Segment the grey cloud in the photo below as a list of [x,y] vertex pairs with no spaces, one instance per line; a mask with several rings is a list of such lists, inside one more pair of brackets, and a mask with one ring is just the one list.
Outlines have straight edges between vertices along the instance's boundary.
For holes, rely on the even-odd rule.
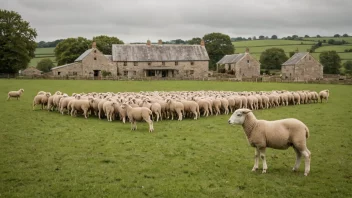
[[1,9],[14,10],[21,14],[24,19],[30,22],[32,27],[36,28],[38,33],[37,40],[51,40],[62,38],[82,36],[89,38],[103,34],[117,37],[127,42],[145,41],[149,39],[156,41],[158,39],[168,40],[180,38],[189,39],[213,32],[222,32],[233,37],[242,36],[246,37],[264,35],[270,36],[274,34],[284,36],[295,34],[302,35],[332,35],[336,33],[352,33],[352,22],[349,16],[349,10],[352,6],[352,1],[336,0],[249,0],[245,1],[225,0],[180,0],[176,1],[162,0],[102,0],[98,1],[88,0],[62,0],[58,1],[40,0],[13,0],[9,1],[0,1]]

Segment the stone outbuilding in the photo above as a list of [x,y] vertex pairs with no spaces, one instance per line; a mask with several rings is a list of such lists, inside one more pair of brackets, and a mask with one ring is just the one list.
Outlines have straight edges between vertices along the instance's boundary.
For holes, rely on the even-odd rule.
[[39,70],[35,67],[31,67],[33,66],[26,68],[25,70],[21,71],[21,75],[28,76],[37,76],[42,75],[42,71]]
[[96,48],[95,42],[93,42],[92,48],[87,50],[76,59],[74,63],[59,66],[52,69],[53,75],[56,76],[73,76],[96,77],[100,78],[103,71],[110,72],[111,76],[125,76],[129,78],[148,77],[181,77],[204,78],[208,78],[208,73],[209,57],[204,45],[204,41],[202,41],[201,45],[163,45],[161,39],[157,45],[152,45],[150,41],[148,40],[147,44],[112,44],[112,55],[105,55]]
[[318,61],[308,52],[297,52],[289,59],[284,63],[283,63],[281,68],[282,78],[297,81],[304,81],[314,79],[319,79],[323,78],[323,68],[322,64]]
[[249,52],[249,49],[247,48],[245,53],[243,54],[239,54],[225,55],[221,60],[217,62],[217,70],[219,73],[219,66],[223,66],[226,72],[231,71],[233,71],[234,74],[237,79],[247,78],[258,77],[260,74],[260,62],[255,59]]

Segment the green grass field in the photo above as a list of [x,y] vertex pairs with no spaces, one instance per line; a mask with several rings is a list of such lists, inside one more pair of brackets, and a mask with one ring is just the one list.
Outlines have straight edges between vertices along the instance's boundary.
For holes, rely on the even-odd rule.
[[47,58],[51,59],[54,63],[54,65],[57,65],[56,59],[54,53],[54,49],[56,48],[36,48],[35,53],[35,58],[31,59],[30,63],[27,65],[36,67],[39,61],[45,58]]
[[[70,81],[26,80],[0,80],[0,90],[3,100],[0,104],[2,114],[0,136],[0,197],[7,197],[352,197],[352,155],[351,150],[352,132],[351,86],[333,85],[262,83],[209,82],[185,81],[119,81]],[[109,122],[92,117],[86,120],[82,117],[72,117],[53,112],[39,110],[31,111],[32,100],[38,91],[43,90],[53,92],[59,90],[69,93],[76,92],[102,92],[194,90],[231,90],[235,91],[268,90],[274,89],[297,90],[316,90],[329,89],[331,93],[329,103],[282,107],[274,109],[254,111],[257,118],[270,120],[293,117],[303,120],[310,129],[310,136],[308,140],[308,147],[312,153],[311,174],[307,177],[303,177],[303,162],[298,173],[290,172],[296,158],[293,149],[285,150],[267,150],[268,173],[262,175],[260,171],[250,172],[254,162],[254,149],[249,146],[241,126],[231,126],[226,123],[230,115],[212,116],[198,120],[162,121],[154,124],[155,133],[147,133],[147,123],[138,123],[138,131],[130,132],[130,125],[117,122]],[[19,101],[5,101],[8,91],[24,88],[25,92]]]
[[311,54],[319,61],[319,54],[323,51],[329,51],[333,50],[337,51],[343,63],[349,60],[352,60],[352,53],[344,53],[344,49],[352,49],[352,37],[342,37],[338,38],[330,37],[323,37],[319,38],[306,38],[305,37],[303,41],[283,40],[278,39],[274,40],[262,40],[242,41],[232,42],[235,47],[235,53],[244,53],[247,46],[249,49],[251,54],[259,61],[261,53],[267,49],[275,47],[277,48],[281,48],[285,51],[287,56],[289,57],[289,52],[297,51],[297,49],[301,52],[305,52],[309,50],[313,44],[317,43],[319,39],[321,41],[325,40],[328,41],[329,39],[342,40],[342,39],[350,43],[349,44],[341,45],[330,45],[326,43],[323,43],[323,47],[317,48],[315,52]]

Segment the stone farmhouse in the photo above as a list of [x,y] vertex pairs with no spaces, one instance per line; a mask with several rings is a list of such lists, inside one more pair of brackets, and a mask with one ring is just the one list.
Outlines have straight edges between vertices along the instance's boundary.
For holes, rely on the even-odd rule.
[[28,76],[38,76],[42,74],[42,71],[39,70],[35,67],[29,67],[25,69],[26,70],[21,71],[21,75]]
[[112,44],[112,55],[104,55],[96,48],[96,44],[93,42],[92,48],[86,51],[82,54],[72,63],[52,68],[53,76],[67,76],[101,77],[103,71],[110,72],[112,76],[125,76],[129,78],[148,77],[181,77],[204,78],[208,78],[208,71],[209,57],[204,45],[204,41],[202,41],[201,45],[163,45],[161,39],[157,45],[152,45],[148,39],[146,46],[145,44]]
[[219,66],[224,66],[226,72],[227,71],[233,71],[237,79],[247,78],[258,77],[260,74],[260,62],[255,59],[249,52],[249,49],[247,48],[245,53],[243,54],[239,54],[225,55],[221,60],[217,62],[217,69],[219,72]]
[[314,58],[309,52],[297,52],[289,59],[284,63],[283,63],[281,68],[282,78],[285,79],[293,80],[298,81],[302,81],[314,79],[319,79],[323,78],[323,66],[316,60]]

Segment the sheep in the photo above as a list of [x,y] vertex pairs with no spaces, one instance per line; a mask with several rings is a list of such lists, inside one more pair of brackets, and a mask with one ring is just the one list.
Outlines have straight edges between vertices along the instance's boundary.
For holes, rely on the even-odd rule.
[[262,173],[266,173],[267,169],[266,159],[265,155],[265,151],[267,147],[277,149],[287,149],[291,145],[296,153],[296,161],[294,166],[292,170],[295,171],[299,168],[302,154],[305,158],[305,170],[304,175],[306,176],[310,173],[310,168],[311,154],[306,145],[306,141],[309,136],[309,129],[304,123],[299,120],[293,118],[271,121],[261,120],[257,120],[255,116],[250,109],[237,109],[232,115],[228,121],[229,124],[233,124],[242,125],[248,141],[250,145],[256,148],[255,153],[255,162],[252,171],[258,170],[259,154],[263,162],[263,169]]
[[326,101],[327,102],[328,102],[329,94],[329,90],[323,90],[319,92],[319,97],[321,101],[322,104],[324,98]]
[[17,100],[18,100],[24,91],[24,89],[20,89],[17,91],[12,91],[8,92],[8,96],[7,100],[9,100],[11,98],[17,98]]
[[51,95],[52,94],[47,93],[44,95],[36,95],[33,100],[33,110],[35,110],[35,106],[39,104],[41,104],[41,109],[45,108],[44,107],[48,102],[48,100]]
[[73,116],[73,113],[76,111],[81,111],[79,110],[83,111],[83,114],[87,120],[88,115],[88,111],[91,107],[91,102],[92,104],[91,100],[92,98],[88,99],[90,100],[82,100],[78,99],[72,100],[70,105],[71,109],[71,116]]
[[181,103],[185,106],[184,107],[185,114],[193,114],[194,116],[194,120],[197,120],[199,117],[200,116],[199,107],[198,103],[194,101],[182,100],[181,99]]
[[178,121],[181,121],[182,119],[182,113],[184,113],[184,107],[183,103],[174,101],[175,100],[167,99],[166,102],[168,105],[170,112],[172,120],[173,120],[174,112],[178,115]]
[[154,131],[153,122],[150,118],[151,114],[152,116],[152,111],[149,109],[145,107],[138,107],[132,108],[129,104],[125,103],[121,105],[122,108],[126,110],[128,118],[131,123],[131,130],[137,130],[136,120],[137,121],[145,120],[149,125],[149,132],[153,132]]

